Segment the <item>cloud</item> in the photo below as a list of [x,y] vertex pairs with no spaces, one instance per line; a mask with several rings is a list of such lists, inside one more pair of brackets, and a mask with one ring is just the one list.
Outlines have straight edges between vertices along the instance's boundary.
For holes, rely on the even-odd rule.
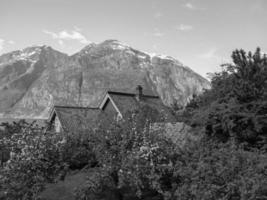
[[12,45],[16,43],[12,40],[7,40],[0,38],[0,50],[1,52],[4,48],[4,45],[5,47],[8,43],[8,45]]
[[157,44],[153,44],[152,46],[153,50],[158,50],[158,45]]
[[188,9],[189,10],[204,10],[206,9],[202,8],[196,6],[191,3],[187,2],[189,3],[184,4],[184,7]]
[[0,38],[0,51],[3,50],[3,45],[4,47],[5,40]]
[[180,31],[191,31],[193,28],[193,26],[191,25],[180,24],[176,29]]
[[158,37],[163,37],[164,35],[163,31],[162,33],[158,28],[155,28],[153,34],[153,36]]
[[212,48],[210,49],[206,52],[202,54],[199,54],[197,57],[204,60],[209,61],[217,62],[218,64],[229,63],[231,62],[231,60],[222,56],[218,55],[218,50],[216,48]]
[[195,8],[191,3],[186,3],[184,6],[189,9],[192,10],[196,9]]
[[206,52],[197,56],[200,58],[205,59],[216,59],[220,58],[216,55],[217,49],[216,48],[212,48]]
[[165,35],[161,32],[157,32],[153,34],[155,37],[163,37]]
[[82,44],[86,44],[91,43],[85,36],[80,33],[80,29],[76,27],[75,26],[75,30],[69,31],[64,30],[57,33],[51,31],[45,30],[43,30],[43,33],[50,35],[52,38],[58,40],[58,43],[61,45],[65,44],[64,43],[64,41],[73,40],[75,40],[81,43]]
[[16,43],[12,40],[10,40],[6,42],[11,45],[15,44]]
[[74,26],[74,30],[78,32],[81,32],[82,30],[83,29],[77,26]]
[[59,45],[63,46],[64,44],[65,43],[61,40],[58,40]]
[[265,11],[263,3],[263,1],[257,1],[253,2],[253,3],[250,7],[251,12],[255,13],[264,12]]
[[163,17],[163,13],[159,12],[155,13],[153,17],[156,19],[159,19]]

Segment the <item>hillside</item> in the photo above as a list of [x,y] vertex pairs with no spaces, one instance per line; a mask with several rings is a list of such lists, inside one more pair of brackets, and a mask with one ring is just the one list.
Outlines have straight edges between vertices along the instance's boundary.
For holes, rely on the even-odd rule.
[[109,89],[121,91],[133,92],[137,84],[141,84],[145,88],[145,92],[151,94],[158,94],[166,105],[170,105],[176,102],[182,105],[186,104],[193,94],[199,94],[205,88],[209,88],[210,85],[208,81],[175,59],[168,56],[152,55],[142,52],[120,42],[115,40],[107,40],[98,44],[90,44],[72,56],[59,52],[47,46],[39,46],[29,47],[20,51],[16,51],[0,56],[0,117],[46,118],[53,104],[68,105],[91,106],[98,106],[99,102],[103,97],[105,91]]

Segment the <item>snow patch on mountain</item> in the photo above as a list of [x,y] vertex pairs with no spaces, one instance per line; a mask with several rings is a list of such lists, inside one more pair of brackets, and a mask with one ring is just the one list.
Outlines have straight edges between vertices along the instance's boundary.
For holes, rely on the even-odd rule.
[[104,42],[105,43],[109,46],[114,50],[125,50],[130,49],[130,46],[125,43],[119,42],[121,41],[113,40],[109,40]]
[[33,46],[35,47],[29,47],[22,50],[15,51],[7,54],[1,55],[4,57],[8,57],[8,59],[7,59],[1,63],[0,62],[0,66],[2,66],[13,63],[19,61],[27,61],[33,63],[35,63],[37,61],[40,54],[42,50],[42,47],[38,46]]

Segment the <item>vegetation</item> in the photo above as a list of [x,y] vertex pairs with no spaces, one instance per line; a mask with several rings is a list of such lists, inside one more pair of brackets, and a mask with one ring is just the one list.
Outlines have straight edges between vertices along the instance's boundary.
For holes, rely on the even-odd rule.
[[77,134],[73,137],[70,135],[46,131],[34,124],[35,123],[29,124],[24,121],[21,121],[12,125],[5,124],[5,128],[2,132],[0,140],[0,150],[9,156],[8,160],[0,170],[0,199],[10,200],[21,199],[25,200],[38,199],[39,194],[44,188],[47,183],[53,183],[64,179],[69,169],[79,169],[87,165],[94,166],[96,161],[88,144],[88,135]]
[[[76,196],[78,200],[99,199],[160,199],[169,200],[182,199],[180,200],[195,199],[263,199],[267,198],[267,154],[259,150],[247,151],[241,146],[237,146],[231,142],[222,143],[214,140],[207,136],[198,141],[188,141],[186,148],[181,148],[174,143],[171,139],[165,137],[164,133],[155,131],[147,131],[146,127],[140,131],[136,131],[135,120],[133,117],[133,121],[129,120],[125,121],[121,126],[114,127],[108,131],[99,132],[97,135],[98,142],[95,143],[95,152],[99,165],[98,170],[92,175],[88,176],[87,182],[76,190]],[[136,117],[139,121],[140,116]]]
[[0,170],[0,198],[10,200],[17,199],[37,200],[41,192],[47,183],[53,183],[64,179],[68,171],[83,169],[81,173],[88,173],[86,182],[75,189],[75,196],[77,200],[103,199],[116,200],[154,199],[161,200],[203,200],[223,200],[227,199],[234,200],[267,199],[267,156],[266,151],[267,137],[267,88],[267,61],[266,56],[262,56],[258,48],[254,54],[250,53],[246,54],[242,49],[232,52],[233,63],[224,65],[222,71],[213,75],[211,83],[212,87],[202,95],[194,98],[178,118],[198,128],[204,127],[203,136],[197,141],[189,141],[182,147],[178,145],[161,130],[152,130],[151,126],[153,121],[162,119],[159,113],[148,107],[129,113],[127,117],[119,123],[113,123],[89,133],[61,133],[45,132],[32,124],[22,122],[11,126],[7,125],[0,138],[0,148],[10,152],[10,158]]
[[183,114],[184,120],[195,126],[204,126],[207,134],[222,141],[234,140],[236,144],[243,143],[247,143],[249,147],[254,147],[266,149],[267,139],[267,115],[267,59],[265,54],[263,57],[259,47],[254,54],[250,52],[247,54],[242,50],[237,50],[232,53],[233,64],[225,64],[222,71],[214,74],[211,80],[211,90],[205,91],[203,95],[194,98],[188,106]]
[[59,154],[58,153],[58,146],[59,136],[48,133],[44,135],[41,130],[25,123],[22,122],[14,125],[14,128],[20,125],[22,126],[18,129],[10,129],[15,131],[6,137],[2,137],[0,141],[0,146],[8,150],[10,157],[8,161],[0,171],[0,190],[2,190],[3,199],[34,199],[40,190],[42,190],[45,183],[53,180],[54,177],[60,167],[58,161]]

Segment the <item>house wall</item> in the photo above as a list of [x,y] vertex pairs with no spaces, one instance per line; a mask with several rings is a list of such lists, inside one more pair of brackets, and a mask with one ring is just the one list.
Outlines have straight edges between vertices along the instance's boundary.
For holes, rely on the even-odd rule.
[[114,107],[111,101],[109,99],[103,109],[103,111],[107,114],[110,119],[117,119],[118,113],[117,111]]
[[55,114],[51,122],[50,123],[49,130],[52,131],[58,132],[62,131],[62,127],[60,122],[59,119],[56,114]]
[[62,127],[60,122],[58,116],[55,117],[54,127],[56,132],[58,132],[62,131]]

